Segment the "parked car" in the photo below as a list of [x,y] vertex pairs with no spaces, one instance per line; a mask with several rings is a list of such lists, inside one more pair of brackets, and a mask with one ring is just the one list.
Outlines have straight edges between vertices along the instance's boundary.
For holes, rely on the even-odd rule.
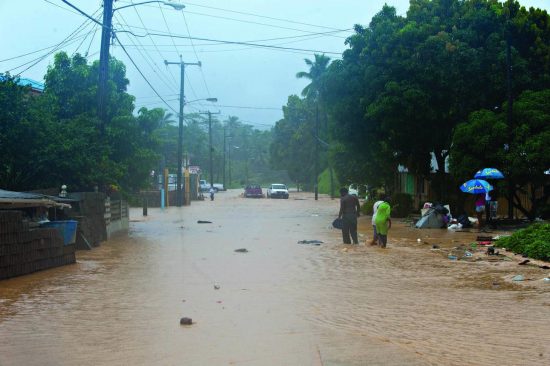
[[264,197],[262,189],[260,185],[254,184],[250,184],[245,187],[244,196],[246,198],[262,198]]
[[289,198],[289,194],[288,189],[285,184],[271,184],[267,190],[267,197],[270,198],[282,198],[287,199]]

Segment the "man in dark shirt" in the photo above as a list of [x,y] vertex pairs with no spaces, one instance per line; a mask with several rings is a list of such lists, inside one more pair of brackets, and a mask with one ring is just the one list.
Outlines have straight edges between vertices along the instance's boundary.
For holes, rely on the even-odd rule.
[[340,209],[339,213],[338,218],[342,218],[343,224],[342,228],[342,232],[343,240],[344,244],[351,244],[350,234],[354,244],[358,244],[357,231],[357,219],[360,215],[360,204],[358,199],[356,196],[348,194],[348,188],[341,188],[340,191],[341,196],[340,203]]

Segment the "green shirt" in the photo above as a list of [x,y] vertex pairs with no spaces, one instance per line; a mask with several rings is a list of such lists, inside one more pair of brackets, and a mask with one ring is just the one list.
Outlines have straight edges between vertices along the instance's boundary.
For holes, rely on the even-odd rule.
[[391,209],[390,205],[386,201],[380,204],[376,213],[375,224],[377,233],[381,235],[387,235],[388,231],[388,221],[390,217]]

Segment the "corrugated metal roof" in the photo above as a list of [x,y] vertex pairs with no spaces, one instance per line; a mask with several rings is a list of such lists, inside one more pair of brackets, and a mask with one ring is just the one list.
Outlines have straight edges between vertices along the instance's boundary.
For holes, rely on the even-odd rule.
[[39,199],[48,198],[47,196],[40,194],[39,194],[20,192],[9,191],[0,189],[0,198],[11,199]]
[[70,207],[69,202],[76,202],[75,200],[40,194],[32,193],[8,191],[0,189],[0,208],[21,207],[51,206],[66,207]]
[[[27,78],[19,78],[17,84],[23,86],[30,86],[31,88],[32,89],[41,92],[45,91],[44,90],[44,84],[34,80]],[[0,76],[0,81],[3,81],[7,78],[1,75]]]

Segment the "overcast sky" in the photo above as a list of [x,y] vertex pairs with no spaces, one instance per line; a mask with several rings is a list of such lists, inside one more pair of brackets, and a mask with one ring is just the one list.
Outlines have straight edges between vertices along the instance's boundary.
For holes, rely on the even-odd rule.
[[[268,128],[282,117],[281,107],[291,94],[299,94],[308,81],[295,78],[296,72],[309,70],[303,58],[313,59],[313,52],[324,53],[337,59],[346,48],[344,42],[354,24],[366,25],[385,3],[394,6],[399,14],[405,14],[409,0],[345,0],[331,1],[309,0],[173,0],[186,6],[182,12],[156,2],[114,11],[113,25],[120,40],[138,67],[159,94],[174,110],[179,111],[178,97],[180,74],[178,65],[164,66],[164,60],[177,62],[181,54],[184,62],[195,63],[200,60],[203,67],[186,66],[185,94],[187,102],[185,113],[202,110],[220,111],[222,120],[231,115],[260,129]],[[60,49],[70,54],[77,52],[88,54],[89,60],[99,59],[100,27],[75,11],[60,0],[0,0],[0,50],[0,70],[41,81],[53,57],[53,48],[79,29]],[[130,81],[129,92],[136,97],[136,107],[161,107],[169,109],[148,85],[119,45],[111,45],[111,54],[126,64],[128,77]],[[102,8],[100,0],[69,0],[72,4],[101,21]],[[550,0],[521,0],[522,5],[540,7],[550,11]],[[267,49],[243,45],[222,43],[216,41],[245,42],[289,48],[293,49]],[[137,0],[116,0],[114,8],[141,2]],[[210,97],[219,98],[216,104],[196,100]],[[191,40],[176,36],[202,38]],[[146,32],[159,34],[150,37]]]

